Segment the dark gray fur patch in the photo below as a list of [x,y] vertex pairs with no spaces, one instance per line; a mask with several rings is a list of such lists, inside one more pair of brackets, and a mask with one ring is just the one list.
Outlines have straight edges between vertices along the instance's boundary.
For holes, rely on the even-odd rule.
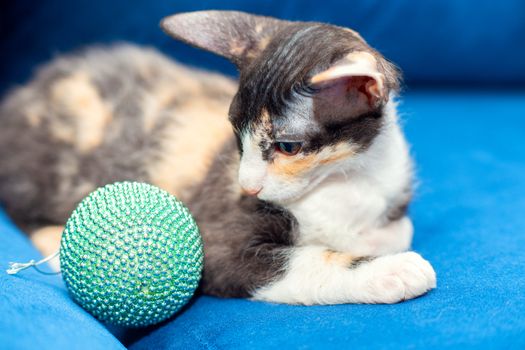
[[250,196],[241,196],[228,190],[237,179],[226,175],[231,173],[231,168],[238,168],[239,158],[236,143],[232,139],[217,158],[208,176],[188,204],[191,211],[195,216],[203,235],[205,251],[205,263],[202,287],[205,293],[226,297],[248,297],[256,289],[279,277],[284,271],[288,256],[292,248],[297,226],[295,219],[285,210]]
[[389,204],[385,213],[385,221],[390,222],[399,220],[407,215],[410,203],[412,199],[412,187],[408,183],[404,191],[400,194],[393,200]]
[[358,267],[368,262],[372,261],[377,257],[372,257],[368,256],[366,257],[360,257],[356,258],[353,260],[348,268],[353,269]]

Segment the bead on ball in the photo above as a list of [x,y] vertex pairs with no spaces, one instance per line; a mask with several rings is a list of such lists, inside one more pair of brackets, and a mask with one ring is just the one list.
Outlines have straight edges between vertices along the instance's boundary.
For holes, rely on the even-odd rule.
[[170,317],[188,302],[198,285],[203,265],[203,249],[201,237],[196,224],[188,209],[172,195],[154,186],[144,183],[122,182],[105,186],[93,192],[81,202],[71,215],[61,239],[60,258],[61,270],[66,287],[75,301],[101,321],[127,327],[141,327],[157,323]]

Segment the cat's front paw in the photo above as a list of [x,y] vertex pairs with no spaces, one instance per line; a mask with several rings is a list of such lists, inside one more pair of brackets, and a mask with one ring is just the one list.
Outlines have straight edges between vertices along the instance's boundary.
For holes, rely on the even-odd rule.
[[436,287],[436,274],[430,263],[414,252],[407,252],[398,254],[380,257],[370,262],[362,272],[366,274],[366,287],[367,295],[365,299],[370,303],[396,303],[405,300],[417,297]]

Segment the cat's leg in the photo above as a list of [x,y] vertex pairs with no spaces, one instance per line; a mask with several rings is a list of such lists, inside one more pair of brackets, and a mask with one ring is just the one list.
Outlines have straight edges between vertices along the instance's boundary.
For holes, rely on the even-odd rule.
[[[44,257],[51,255],[58,251],[60,247],[60,242],[64,226],[47,226],[32,230],[31,230],[29,234],[30,239],[35,247],[41,252]],[[59,271],[60,267],[59,258],[55,258],[47,262],[54,271]]]
[[394,303],[420,296],[436,286],[436,275],[431,265],[418,254],[414,252],[408,252],[368,259],[356,258],[348,254],[335,252],[319,246],[305,246],[291,249],[285,272],[279,279],[268,285],[257,290],[253,295],[253,299],[284,303],[309,305],[314,304],[367,303]]
[[410,219],[406,216],[398,220],[392,221],[386,225],[381,227],[368,230],[361,232],[356,236],[348,250],[352,254],[358,256],[378,256],[406,251],[410,248],[413,235],[413,225]]

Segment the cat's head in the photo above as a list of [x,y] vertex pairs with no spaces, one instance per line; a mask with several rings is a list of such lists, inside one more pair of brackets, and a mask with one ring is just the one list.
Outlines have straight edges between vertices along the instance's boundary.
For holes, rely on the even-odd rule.
[[343,172],[354,166],[358,155],[369,147],[383,126],[383,109],[391,94],[398,86],[398,74],[396,68],[374,50],[355,32],[349,29],[313,22],[293,22],[232,11],[205,11],[173,15],[164,19],[160,25],[169,35],[192,45],[215,53],[231,60],[240,71],[239,88],[230,108],[230,119],[238,138],[241,155],[239,182],[246,192],[256,195],[261,199],[280,203],[284,203],[300,197],[330,174]]

